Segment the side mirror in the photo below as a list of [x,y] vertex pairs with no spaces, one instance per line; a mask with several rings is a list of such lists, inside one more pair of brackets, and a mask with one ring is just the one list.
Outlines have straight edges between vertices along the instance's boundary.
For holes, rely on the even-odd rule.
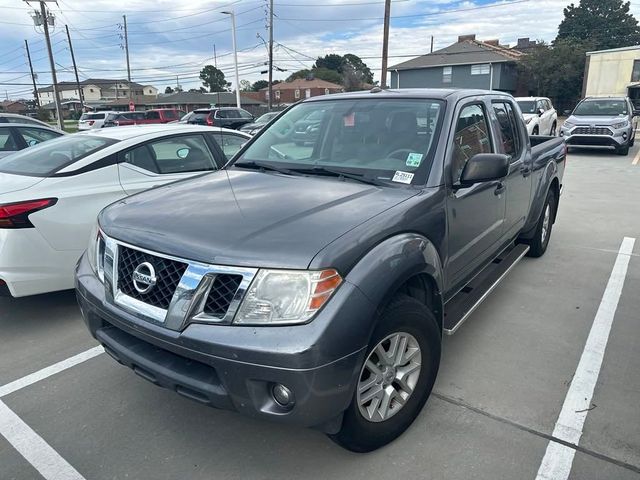
[[190,149],[185,147],[186,148],[181,148],[177,150],[176,155],[177,157],[181,159],[185,159],[188,155],[190,151]]
[[507,176],[509,171],[510,156],[505,154],[484,153],[474,155],[466,164],[461,176],[460,185],[464,187],[470,186],[476,183],[499,180]]
[[537,113],[538,113],[538,116],[542,116],[545,112],[545,110],[541,108],[542,109],[539,109]]

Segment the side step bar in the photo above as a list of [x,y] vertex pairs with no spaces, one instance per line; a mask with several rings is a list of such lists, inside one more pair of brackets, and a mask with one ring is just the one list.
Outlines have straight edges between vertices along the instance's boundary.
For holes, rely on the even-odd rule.
[[470,316],[473,312],[488,296],[494,289],[507,275],[511,270],[526,254],[530,250],[528,245],[519,244],[507,249],[482,271],[454,297],[445,305],[444,333],[448,335],[454,334]]

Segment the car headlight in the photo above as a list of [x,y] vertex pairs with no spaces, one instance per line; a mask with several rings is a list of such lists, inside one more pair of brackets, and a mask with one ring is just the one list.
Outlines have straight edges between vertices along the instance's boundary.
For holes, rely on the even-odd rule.
[[87,259],[92,269],[101,281],[104,282],[104,259],[105,243],[104,238],[100,230],[97,221],[91,232],[87,249]]
[[574,124],[568,121],[565,121],[562,126],[562,128],[566,128],[568,129],[574,127]]
[[627,127],[629,124],[629,123],[626,119],[625,121],[619,122],[612,125],[613,128],[615,129],[619,129]]
[[531,123],[532,119],[533,118],[527,118],[525,121],[525,122],[527,125]]
[[315,314],[331,297],[342,282],[341,276],[333,269],[318,271],[278,270],[260,269],[256,275],[245,295],[234,321],[237,324],[273,325],[278,324],[297,324],[304,323],[311,319]]

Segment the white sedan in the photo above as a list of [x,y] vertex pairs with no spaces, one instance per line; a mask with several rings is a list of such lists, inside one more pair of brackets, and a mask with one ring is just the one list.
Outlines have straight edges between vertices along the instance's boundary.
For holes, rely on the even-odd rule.
[[238,131],[212,127],[183,125],[154,125],[125,127],[88,131],[55,139],[0,159],[0,294],[18,297],[73,288],[73,270],[86,245],[97,215],[104,207],[126,196],[157,186],[221,168],[251,137]]

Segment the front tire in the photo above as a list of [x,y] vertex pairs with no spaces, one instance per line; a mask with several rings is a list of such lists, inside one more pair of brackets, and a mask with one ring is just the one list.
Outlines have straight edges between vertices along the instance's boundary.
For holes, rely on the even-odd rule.
[[362,367],[351,403],[345,412],[341,430],[330,438],[345,449],[356,452],[371,452],[389,443],[401,435],[411,424],[420,412],[431,392],[439,368],[441,348],[441,333],[434,315],[423,303],[405,295],[397,295],[384,310],[368,347],[366,359]]
[[537,125],[536,127],[534,127],[532,131],[532,135],[535,136],[539,135],[539,129]]
[[552,188],[548,193],[540,218],[539,218],[533,238],[527,242],[530,246],[527,256],[535,258],[541,257],[546,252],[550,238],[553,224],[555,220],[557,201],[555,192]]
[[627,143],[626,145],[616,148],[616,153],[619,155],[624,156],[628,155],[630,147],[629,143],[628,145]]

